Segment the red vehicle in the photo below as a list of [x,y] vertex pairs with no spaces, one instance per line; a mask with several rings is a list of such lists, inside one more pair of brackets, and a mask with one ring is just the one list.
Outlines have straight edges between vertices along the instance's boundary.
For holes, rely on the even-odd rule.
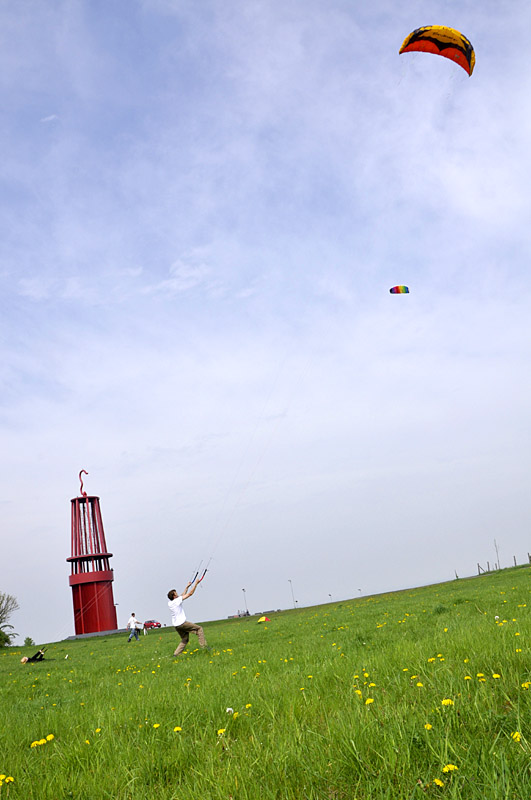
[[144,623],[144,628],[146,629],[157,628],[161,628],[161,623],[155,620],[149,620]]

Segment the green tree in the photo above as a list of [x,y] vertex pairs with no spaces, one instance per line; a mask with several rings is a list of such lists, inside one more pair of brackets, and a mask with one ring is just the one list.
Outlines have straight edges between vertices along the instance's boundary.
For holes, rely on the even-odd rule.
[[26,637],[24,641],[24,645],[29,647],[30,646],[34,646],[34,641],[30,636]]
[[[20,608],[16,599],[16,598],[4,592],[0,592],[0,647],[11,644],[12,639],[18,635],[13,632],[13,626],[8,621],[13,613]],[[9,632],[5,629],[10,629],[10,632]]]

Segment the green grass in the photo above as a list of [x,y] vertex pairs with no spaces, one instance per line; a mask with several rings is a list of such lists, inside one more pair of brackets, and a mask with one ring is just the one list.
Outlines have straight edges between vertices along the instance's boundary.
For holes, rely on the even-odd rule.
[[[0,800],[7,796],[43,800],[63,798],[213,799],[240,800],[308,798],[312,800],[458,798],[489,800],[531,798],[530,567],[517,567],[473,579],[276,614],[265,626],[252,617],[204,624],[211,653],[195,649],[195,636],[179,661],[171,656],[179,637],[170,627],[128,643],[125,634],[50,645],[45,663],[22,666],[19,659],[31,649],[7,648],[0,653],[0,772],[15,779],[0,786]],[[53,734],[46,744],[30,745]]]

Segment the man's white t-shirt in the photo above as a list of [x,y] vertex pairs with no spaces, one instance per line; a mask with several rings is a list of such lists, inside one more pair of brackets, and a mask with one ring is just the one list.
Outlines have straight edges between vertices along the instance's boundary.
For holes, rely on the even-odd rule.
[[168,606],[171,612],[172,616],[172,626],[178,627],[183,624],[186,620],[186,616],[182,605],[183,601],[183,596],[179,596],[172,600],[168,601]]

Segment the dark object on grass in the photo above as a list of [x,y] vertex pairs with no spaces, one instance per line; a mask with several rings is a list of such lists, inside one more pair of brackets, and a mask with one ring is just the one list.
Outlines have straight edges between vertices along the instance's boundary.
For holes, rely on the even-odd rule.
[[39,649],[33,656],[29,657],[25,656],[21,658],[21,663],[24,664],[29,663],[33,663],[44,660],[45,649]]

